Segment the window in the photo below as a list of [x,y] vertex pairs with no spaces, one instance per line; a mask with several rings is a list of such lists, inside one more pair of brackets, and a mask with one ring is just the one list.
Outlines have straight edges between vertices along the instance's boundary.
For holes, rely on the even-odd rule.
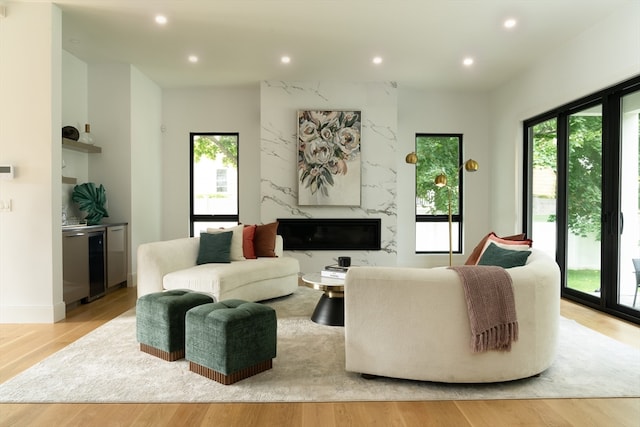
[[[451,195],[452,235],[452,253],[460,253],[462,244],[462,199],[461,182],[462,176],[458,166],[462,163],[462,134],[416,134],[416,153],[418,157],[416,168],[416,253],[449,253],[449,230],[448,225],[449,203],[449,191]],[[447,178],[447,187],[438,187],[435,183],[435,177],[444,173]]]
[[192,236],[197,236],[208,227],[216,228],[237,225],[239,216],[238,209],[238,133],[190,133],[190,172],[191,176],[190,201],[190,228]]

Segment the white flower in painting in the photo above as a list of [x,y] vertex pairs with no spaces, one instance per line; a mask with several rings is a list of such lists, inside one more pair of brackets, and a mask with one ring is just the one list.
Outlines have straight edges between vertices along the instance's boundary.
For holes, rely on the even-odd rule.
[[299,139],[304,142],[306,142],[318,138],[318,133],[316,124],[310,121],[305,120],[300,124],[299,129]]
[[333,152],[330,145],[327,141],[319,138],[308,142],[305,146],[304,154],[304,158],[307,164],[316,165],[320,165],[328,163],[331,159],[333,155]]
[[331,127],[327,126],[323,128],[322,128],[320,132],[320,134],[321,138],[327,141],[331,141],[333,138],[333,130]]
[[349,127],[338,130],[334,137],[334,142],[347,157],[359,149],[360,143],[360,134],[357,129]]

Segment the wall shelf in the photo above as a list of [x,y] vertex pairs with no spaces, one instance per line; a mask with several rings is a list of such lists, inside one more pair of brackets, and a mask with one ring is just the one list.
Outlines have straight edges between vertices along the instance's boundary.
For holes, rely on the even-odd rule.
[[101,147],[89,144],[84,143],[66,138],[62,137],[62,147],[68,149],[81,152],[88,153],[101,153],[102,151]]
[[[93,153],[101,153],[102,151],[101,147],[85,143],[62,137],[62,148],[80,152],[92,154]],[[70,184],[74,185],[77,184],[77,178],[71,177],[62,176],[62,184]]]

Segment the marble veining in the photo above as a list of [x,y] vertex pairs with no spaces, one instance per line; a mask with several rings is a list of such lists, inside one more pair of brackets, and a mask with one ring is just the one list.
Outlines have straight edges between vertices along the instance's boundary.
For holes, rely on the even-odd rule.
[[[261,208],[260,217],[263,222],[269,222],[279,218],[381,218],[381,237],[382,249],[378,251],[287,251],[288,255],[298,258],[303,272],[317,271],[325,265],[335,263],[338,256],[351,255],[353,264],[382,265],[396,265],[397,243],[395,239],[397,224],[396,196],[397,192],[396,148],[397,140],[397,86],[393,83],[349,83],[264,81],[261,85]],[[297,137],[296,111],[301,109],[360,110],[363,118],[361,156],[361,206],[298,206]]]

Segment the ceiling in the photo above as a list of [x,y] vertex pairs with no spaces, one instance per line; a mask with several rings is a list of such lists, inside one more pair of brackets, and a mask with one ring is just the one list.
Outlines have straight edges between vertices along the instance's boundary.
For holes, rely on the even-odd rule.
[[[636,0],[166,0],[54,0],[63,12],[63,48],[87,63],[116,62],[130,63],[163,88],[248,85],[264,80],[309,81],[395,81],[401,86],[421,88],[455,88],[463,90],[489,90],[503,83],[543,58],[557,46],[577,36],[623,5]],[[501,24],[508,17],[517,19],[517,27],[507,30]],[[162,27],[153,21],[156,14],[164,14],[169,22]],[[474,58],[474,64],[468,68],[461,64],[465,56]],[[279,58],[285,54],[291,57],[290,64],[282,64]],[[199,56],[198,63],[190,63],[186,58],[191,54]],[[374,56],[383,57],[380,65],[371,63]]]

